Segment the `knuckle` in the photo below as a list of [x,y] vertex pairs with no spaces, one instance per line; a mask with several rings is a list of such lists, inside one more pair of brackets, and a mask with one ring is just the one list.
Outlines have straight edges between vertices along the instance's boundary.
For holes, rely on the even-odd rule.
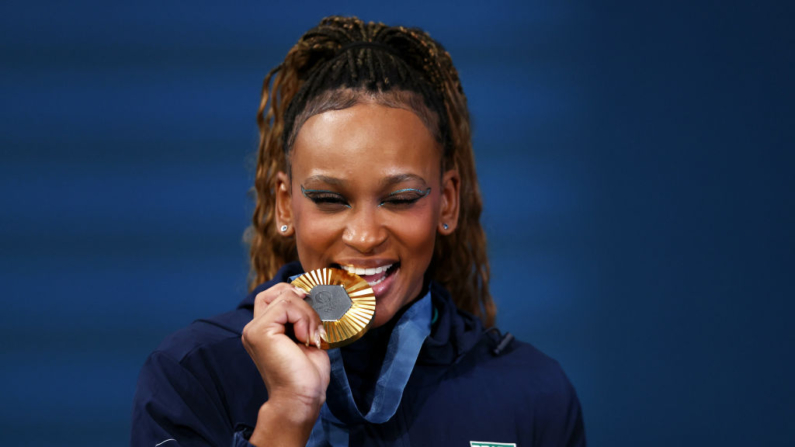
[[241,338],[244,344],[250,344],[251,338],[251,324],[247,324],[243,329],[242,331]]
[[255,307],[260,306],[266,305],[267,298],[268,294],[267,291],[263,291],[256,295],[255,298],[254,303]]

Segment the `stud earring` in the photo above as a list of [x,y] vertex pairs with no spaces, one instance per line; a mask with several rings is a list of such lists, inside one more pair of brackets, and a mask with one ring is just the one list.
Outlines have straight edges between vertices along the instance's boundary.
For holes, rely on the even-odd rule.
[[449,226],[445,223],[443,223],[443,228],[444,230],[448,230],[449,228]]
[[282,225],[280,228],[281,232],[286,232],[288,228],[288,226],[286,225]]

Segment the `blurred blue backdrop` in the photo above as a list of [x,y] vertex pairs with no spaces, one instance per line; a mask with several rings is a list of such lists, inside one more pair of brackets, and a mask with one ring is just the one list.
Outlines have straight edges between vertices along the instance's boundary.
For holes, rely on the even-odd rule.
[[789,2],[741,6],[736,2],[587,5],[569,2],[426,2],[268,2],[224,6],[217,2],[3,2],[0,8],[0,281],[2,288],[0,332],[0,445],[102,446],[128,444],[130,410],[138,369],[163,336],[197,319],[232,309],[246,293],[247,253],[241,237],[250,219],[253,154],[257,141],[255,119],[262,79],[303,33],[328,14],[423,27],[450,50],[470,102],[493,272],[492,288],[501,309],[499,325],[559,360],[576,386],[583,405],[588,438],[592,446],[779,445],[793,443],[795,330],[791,329],[795,240],[793,100],[793,8]]

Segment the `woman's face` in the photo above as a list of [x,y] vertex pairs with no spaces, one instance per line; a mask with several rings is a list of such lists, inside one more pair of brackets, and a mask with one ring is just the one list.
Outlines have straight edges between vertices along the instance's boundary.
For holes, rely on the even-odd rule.
[[420,119],[411,111],[369,103],[360,103],[346,109],[328,111],[311,117],[304,123],[296,137],[291,158],[291,177],[279,172],[277,187],[277,224],[290,226],[286,236],[295,235],[299,258],[305,271],[326,267],[341,267],[359,274],[372,285],[376,298],[375,328],[387,322],[405,305],[417,298],[422,289],[424,275],[432,259],[436,233],[449,234],[455,229],[458,213],[459,176],[454,170],[441,174],[441,151],[438,144]]

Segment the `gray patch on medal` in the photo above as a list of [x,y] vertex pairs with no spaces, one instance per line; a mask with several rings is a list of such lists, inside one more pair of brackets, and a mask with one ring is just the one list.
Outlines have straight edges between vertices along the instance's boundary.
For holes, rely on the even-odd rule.
[[337,321],[342,318],[347,311],[352,307],[352,303],[351,299],[343,287],[338,285],[318,285],[311,289],[308,295],[305,299],[318,314],[322,321]]

